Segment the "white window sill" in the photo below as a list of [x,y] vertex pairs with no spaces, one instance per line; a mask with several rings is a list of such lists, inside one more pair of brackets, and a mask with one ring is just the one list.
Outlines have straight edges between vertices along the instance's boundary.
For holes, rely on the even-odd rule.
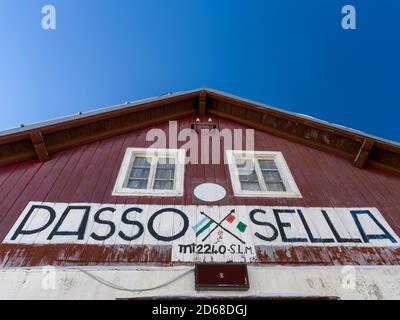
[[115,196],[141,196],[162,197],[181,197],[183,196],[183,192],[173,191],[161,190],[157,191],[143,190],[134,190],[128,189],[130,190],[122,191],[113,191],[112,195]]
[[269,193],[261,192],[252,192],[242,191],[244,192],[236,193],[233,195],[236,197],[252,197],[275,198],[302,198],[302,195],[297,193],[283,192],[285,193],[277,192],[267,192]]

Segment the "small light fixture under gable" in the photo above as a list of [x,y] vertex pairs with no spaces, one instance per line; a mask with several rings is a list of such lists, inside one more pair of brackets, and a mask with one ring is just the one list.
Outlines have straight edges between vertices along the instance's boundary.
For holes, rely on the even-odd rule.
[[183,196],[184,179],[185,149],[168,149],[134,148],[128,148],[126,152],[116,181],[112,195],[117,196],[161,196],[165,197],[170,196]]
[[202,122],[199,117],[198,119],[197,117],[196,122],[195,122],[191,124],[191,129],[197,132],[198,133],[200,133],[202,129],[205,129],[211,131],[218,129],[218,124],[213,122],[213,121],[210,117],[207,122]]
[[252,151],[226,150],[232,185],[235,196],[246,197],[259,197],[282,198],[302,198],[301,194],[286,162],[281,152],[259,151]]

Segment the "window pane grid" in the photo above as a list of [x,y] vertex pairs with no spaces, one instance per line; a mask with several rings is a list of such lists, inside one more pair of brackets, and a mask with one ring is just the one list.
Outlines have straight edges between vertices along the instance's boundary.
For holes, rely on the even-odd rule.
[[258,162],[260,167],[263,178],[267,191],[286,191],[286,188],[284,184],[280,173],[278,169],[274,160],[259,160]]
[[127,187],[133,189],[156,190],[173,190],[175,186],[175,158],[161,158],[155,155],[152,158],[136,157],[133,162],[130,176],[128,178]]
[[157,164],[154,182],[153,187],[153,189],[158,190],[170,190],[174,189],[175,171],[175,160],[170,158],[161,158],[157,160]]
[[258,159],[254,162],[251,160],[242,159],[238,158],[240,159],[236,159],[236,165],[238,174],[238,178],[242,191],[264,191],[277,192],[286,191],[286,188],[282,178],[279,170],[274,160],[264,160]]
[[[235,195],[241,197],[257,197],[282,198],[302,198],[301,194],[292,176],[289,168],[281,152],[273,151],[255,151],[247,152],[232,150],[226,150],[227,155],[231,179],[233,190]],[[255,169],[246,166],[246,162],[252,163]]]
[[150,176],[151,163],[151,159],[144,157],[135,157],[133,161],[133,162],[130,174],[128,178],[128,180],[127,187],[133,189],[146,189],[148,184],[149,174]]
[[163,196],[167,197],[172,196],[182,196],[184,192],[184,158],[185,154],[183,149],[169,149],[147,148],[127,148],[113,191],[113,195],[122,196],[128,195],[129,196]]

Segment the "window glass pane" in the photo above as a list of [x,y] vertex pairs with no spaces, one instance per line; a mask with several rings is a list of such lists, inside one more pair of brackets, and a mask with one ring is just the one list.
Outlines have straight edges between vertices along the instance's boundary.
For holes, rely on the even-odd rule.
[[175,159],[171,158],[160,158],[158,161],[155,175],[155,179],[153,187],[153,189],[160,190],[171,190],[174,188],[175,168]]
[[281,182],[282,180],[280,175],[278,171],[262,171],[264,179],[266,183],[271,182]]
[[263,175],[264,180],[266,184],[268,192],[269,191],[286,191],[286,189],[282,180],[282,178],[276,165],[274,160],[259,160],[259,164]]
[[175,167],[175,159],[173,158],[160,158],[158,161],[158,166],[159,168],[170,169],[174,169]]
[[146,178],[146,181],[149,175],[150,169],[144,168],[137,168],[133,167],[131,173],[130,178]]
[[279,183],[266,183],[268,191],[286,191],[286,189],[283,183],[281,182],[277,182]]
[[133,189],[146,189],[147,187],[147,179],[145,180],[130,179],[128,182],[128,183],[127,187]]
[[236,163],[238,170],[240,178],[242,178],[247,181],[254,181],[254,182],[258,181],[257,176],[255,171],[255,167],[253,162],[249,160],[245,160],[247,161],[239,161]]
[[241,169],[245,170],[246,169],[250,170],[254,168],[254,164],[253,161],[249,160],[247,160],[237,159],[236,162],[237,167],[239,170]]
[[173,188],[173,184],[174,184],[173,180],[155,180],[154,187],[155,190],[172,190]]
[[150,158],[140,157],[135,157],[132,166],[131,172],[128,180],[127,187],[127,188],[136,189],[146,189],[150,172],[151,160]]
[[174,179],[174,174],[175,170],[174,169],[170,169],[164,170],[166,169],[160,169],[158,168],[156,172],[156,179]]
[[251,191],[259,191],[261,190],[260,186],[258,182],[257,183],[241,182],[241,186],[242,190]]
[[238,169],[239,175],[239,180],[241,184],[242,190],[251,190],[249,191],[261,190],[258,179],[255,169],[253,161],[249,160],[238,160],[236,163]]
[[259,164],[261,169],[264,170],[272,169],[273,170],[277,170],[277,168],[274,160],[259,160]]
[[244,175],[240,173],[239,177],[240,181],[247,182],[259,183],[258,182],[258,180],[257,175],[255,171],[252,172],[248,174]]
[[133,167],[150,167],[151,165],[151,158],[139,157],[135,157],[133,164]]

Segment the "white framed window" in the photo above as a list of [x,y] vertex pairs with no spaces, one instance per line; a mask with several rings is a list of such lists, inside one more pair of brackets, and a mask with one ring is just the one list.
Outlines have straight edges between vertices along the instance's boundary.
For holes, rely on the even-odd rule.
[[237,151],[227,150],[227,157],[233,190],[236,196],[251,197],[265,197],[288,198],[302,198],[301,194],[292,176],[288,166],[281,152],[257,151]]
[[113,195],[118,196],[183,196],[184,175],[185,153],[185,149],[163,149],[127,148],[113,191]]

